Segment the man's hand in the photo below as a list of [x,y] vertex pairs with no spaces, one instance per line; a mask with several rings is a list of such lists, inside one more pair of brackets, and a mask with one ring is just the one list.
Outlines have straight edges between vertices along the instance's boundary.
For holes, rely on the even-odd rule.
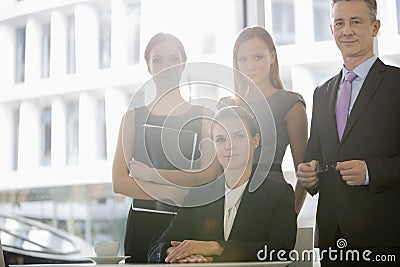
[[318,182],[318,176],[317,169],[318,161],[314,160],[308,163],[302,163],[298,165],[297,176],[299,180],[299,181],[304,188],[312,188],[316,186]]
[[366,180],[366,162],[362,160],[352,160],[348,161],[338,162],[336,166],[336,170],[340,171],[343,180],[350,186],[357,186],[364,185]]
[[221,255],[223,249],[220,244],[214,241],[203,241],[189,240],[185,240],[181,242],[177,241],[171,241],[172,247],[168,248],[167,251],[168,256],[166,257],[165,262],[170,263],[178,263],[182,261],[187,262],[186,260],[190,260],[194,261],[199,260],[205,260],[198,256],[201,255],[208,261],[212,259],[211,256],[217,255]]

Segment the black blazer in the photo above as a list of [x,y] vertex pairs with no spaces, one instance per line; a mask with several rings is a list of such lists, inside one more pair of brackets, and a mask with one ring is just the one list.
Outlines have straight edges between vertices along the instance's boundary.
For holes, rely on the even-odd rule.
[[[248,189],[249,182],[240,203],[228,242],[224,240],[223,230],[224,226],[224,196],[211,203],[203,206],[182,209],[157,242],[149,248],[148,257],[148,262],[164,262],[166,255],[166,251],[172,240],[182,241],[186,239],[194,240],[213,241],[219,242],[224,248],[223,254],[219,257],[214,257],[214,261],[258,261],[257,254],[259,250],[263,250],[266,244],[269,251],[273,249],[289,251],[294,248],[297,228],[293,189],[289,184],[276,182],[266,179],[256,191],[250,193]],[[225,178],[218,178],[214,184],[205,190],[193,191],[189,192],[188,199],[195,199],[199,197],[210,196],[210,200],[217,194],[223,194],[225,189]]]
[[369,186],[348,186],[342,179],[339,172],[334,171],[319,174],[319,189],[308,191],[313,195],[319,190],[319,200],[317,212],[317,223],[319,230],[319,244],[321,248],[333,244],[338,225],[345,238],[352,243],[361,247],[381,247],[400,246],[400,98],[400,68],[384,65],[378,58],[371,68],[365,80],[348,119],[341,143],[338,138],[335,115],[337,92],[341,77],[341,72],[316,89],[314,96],[311,130],[305,157],[306,162],[314,159],[327,164],[333,164],[338,161],[353,160],[366,160],[370,181]]

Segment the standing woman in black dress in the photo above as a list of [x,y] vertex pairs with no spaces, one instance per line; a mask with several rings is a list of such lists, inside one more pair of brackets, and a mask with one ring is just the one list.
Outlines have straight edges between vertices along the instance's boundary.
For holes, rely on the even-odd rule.
[[[213,152],[213,146],[211,142],[199,142],[205,138],[209,138],[211,120],[206,118],[213,118],[213,111],[202,106],[194,105],[184,100],[179,89],[180,79],[187,59],[184,47],[179,39],[170,34],[158,33],[150,39],[145,51],[145,57],[148,69],[156,86],[156,95],[154,100],[148,105],[128,110],[123,117],[120,127],[118,141],[112,169],[113,186],[114,192],[128,196],[133,199],[127,221],[124,249],[126,255],[132,257],[126,262],[148,262],[146,258],[148,247],[158,239],[176,213],[175,207],[181,204],[188,188],[210,182],[217,177],[218,165]],[[182,155],[191,165],[179,164],[171,160],[171,156]],[[171,144],[177,143],[178,138],[179,151],[164,151]],[[196,143],[188,141],[191,135],[198,137]],[[170,134],[175,131],[181,133],[172,139]],[[169,133],[170,139],[164,139]],[[186,134],[189,138],[180,138]],[[164,128],[166,135],[163,136]]]

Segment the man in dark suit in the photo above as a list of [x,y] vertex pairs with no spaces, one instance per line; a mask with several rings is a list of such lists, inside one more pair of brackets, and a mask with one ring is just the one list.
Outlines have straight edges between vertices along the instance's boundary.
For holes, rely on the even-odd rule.
[[[400,262],[400,113],[400,69],[384,64],[373,52],[374,39],[377,35],[380,27],[380,21],[376,19],[377,8],[375,0],[332,0],[332,12],[331,30],[337,45],[342,54],[344,63],[342,71],[317,88],[314,93],[311,133],[306,151],[305,162],[299,165],[297,174],[302,185],[313,195],[319,192],[319,200],[317,212],[317,224],[320,249],[357,249],[360,254],[359,262],[348,257],[337,258],[336,262],[326,254],[322,262],[323,266],[335,266],[339,264],[351,266],[365,266],[365,264],[378,264],[376,254],[397,255],[397,266]],[[366,248],[373,252],[364,259],[361,254]],[[345,91],[349,92],[346,100]]]

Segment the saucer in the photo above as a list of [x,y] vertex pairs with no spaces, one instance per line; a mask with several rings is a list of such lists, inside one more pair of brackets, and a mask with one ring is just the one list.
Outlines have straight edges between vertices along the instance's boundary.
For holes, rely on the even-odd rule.
[[95,262],[97,264],[115,264],[120,262],[120,261],[130,257],[131,256],[116,256],[100,257],[95,256],[91,257],[86,257],[88,258]]

